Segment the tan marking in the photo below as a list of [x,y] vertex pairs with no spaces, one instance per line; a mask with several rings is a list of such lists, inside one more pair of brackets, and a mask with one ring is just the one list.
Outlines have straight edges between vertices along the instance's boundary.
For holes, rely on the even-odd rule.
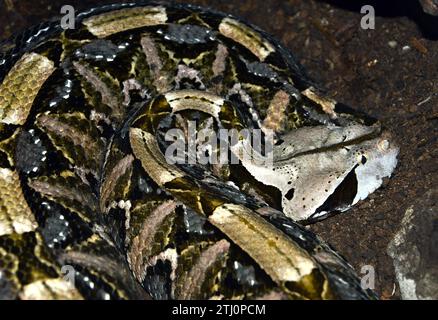
[[184,177],[184,173],[177,168],[167,163],[166,159],[159,149],[156,139],[153,135],[138,128],[130,128],[130,143],[136,158],[140,160],[143,168],[156,183],[162,188],[166,183],[178,178]]
[[43,84],[55,69],[54,63],[44,56],[34,53],[26,53],[21,58],[12,68],[0,85],[0,122],[8,124],[23,125],[27,118],[35,98]]
[[100,191],[100,208],[101,212],[106,213],[108,212],[110,208],[109,206],[110,200],[114,197],[115,189],[118,183],[122,180],[124,176],[128,173],[128,177],[130,177],[132,170],[132,162],[134,161],[134,157],[131,155],[127,155],[116,164],[105,178],[102,184]]
[[[100,93],[102,102],[113,110],[112,117],[119,119],[123,115],[122,106],[123,102],[120,96],[113,92],[118,92],[121,90],[114,90],[115,88],[111,88],[98,73],[96,70],[94,70],[89,66],[87,64],[74,61],[73,65],[75,69],[85,80],[91,84],[96,91]],[[115,85],[119,85],[116,82]]]
[[286,293],[278,290],[272,290],[260,296],[255,298],[255,300],[289,300],[290,298]]
[[26,201],[22,192],[18,174],[14,171],[4,168],[0,168],[0,236],[14,233],[21,234],[27,232],[34,231],[37,227],[37,222]]
[[143,281],[144,279],[147,262],[146,260],[150,259],[152,254],[152,250],[154,246],[153,243],[156,233],[160,231],[160,226],[168,216],[175,212],[176,202],[172,200],[169,200],[156,207],[143,223],[140,230],[139,234],[133,238],[130,249],[127,256],[131,269],[138,280]]
[[311,274],[313,270],[317,268],[316,262],[312,259],[310,255],[294,242],[280,231],[267,222],[252,211],[240,205],[230,204],[224,204],[214,210],[213,214],[209,217],[209,221],[218,228],[254,259],[276,283],[289,282],[299,282],[304,277]]
[[100,38],[104,38],[110,35],[124,31],[137,28],[156,25],[163,24],[167,21],[167,17],[166,8],[159,6],[156,7],[148,6],[146,7],[126,8],[105,13],[88,18],[83,21],[83,23],[92,34]]
[[138,80],[134,79],[130,79],[123,81],[122,85],[123,87],[123,97],[124,95],[123,104],[125,106],[129,106],[130,102],[131,102],[130,91],[134,90],[138,90],[140,95],[143,99],[147,96],[147,90]]
[[184,79],[189,79],[200,83],[200,89],[203,90],[205,89],[205,86],[202,80],[202,77],[201,72],[193,68],[187,66],[183,64],[179,64],[177,68],[177,74],[174,79],[177,84],[177,88],[175,89],[179,89],[179,85],[182,81]]
[[[87,120],[84,114],[76,112],[71,114],[64,114],[61,116],[53,114],[43,114],[39,116],[36,121],[38,126],[48,132],[49,137],[55,146],[59,146],[55,138],[56,136],[70,141],[76,146],[79,146],[83,148],[86,155],[93,159],[100,159],[103,148],[104,147],[102,141],[94,139],[91,135],[86,132],[80,131],[82,129],[73,126],[66,121],[71,119],[80,121],[81,120]],[[72,163],[73,159],[71,159]]]
[[154,40],[148,35],[144,35],[141,39],[141,45],[151,72],[154,80],[153,83],[159,93],[163,93],[169,91],[171,87],[169,79],[169,75],[165,72],[163,72],[163,64],[158,51],[157,46]]
[[177,112],[190,109],[191,110],[196,110],[204,112],[209,114],[217,118],[218,117],[224,102],[224,99],[216,95],[207,92],[192,90],[180,90],[178,91],[173,91],[166,94],[165,93],[165,97],[173,111],[173,112]]
[[263,131],[266,133],[267,130],[271,130],[277,133],[284,129],[284,125],[286,118],[286,109],[290,102],[290,96],[284,91],[280,90],[276,92],[276,93],[271,101],[269,106],[267,110],[267,115],[263,122],[262,127]]
[[19,298],[23,300],[83,300],[82,296],[76,288],[69,282],[65,280],[60,278],[55,279],[41,280],[25,285],[19,295]]
[[[226,69],[228,53],[228,48],[221,44],[219,44],[217,50],[215,54],[215,59],[213,62],[212,66],[213,78],[219,77],[223,77],[224,74]],[[219,94],[222,92],[223,88],[223,80],[222,80],[218,83],[214,83],[212,88],[211,89],[212,92]]]
[[86,174],[90,173],[97,177],[101,169],[101,162],[104,158],[105,140],[101,138],[97,127],[80,112],[74,112],[74,113],[58,115],[50,114],[41,114],[37,117],[36,122],[39,128],[46,132],[50,140],[53,144],[74,167],[74,170],[84,183],[89,185],[89,181]]
[[184,300],[191,299],[196,299],[200,297],[201,293],[202,285],[204,282],[209,268],[220,259],[224,257],[228,252],[230,245],[230,243],[224,239],[222,239],[206,249],[201,252],[199,259],[195,262],[191,268],[180,280],[182,287],[179,291],[178,289],[179,295],[174,298]]
[[[102,274],[108,274],[110,275],[116,272],[125,272],[124,268],[120,266],[116,260],[107,256],[99,256],[98,254],[91,252],[91,253],[74,249],[60,254],[59,259],[64,264],[68,264],[70,263],[80,265],[85,268],[92,270],[98,270]],[[87,240],[87,244],[97,244],[100,242],[107,244],[108,242],[99,235],[96,234]]]
[[228,56],[228,51],[227,47],[221,44],[219,44],[215,55],[215,59],[212,65],[212,70],[215,77],[223,74],[226,68],[226,60]]
[[320,105],[323,111],[331,117],[329,118],[336,119],[337,115],[334,110],[335,109],[336,101],[332,99],[325,97],[321,96],[316,93],[314,88],[310,87],[302,92],[302,94],[311,100]]
[[229,18],[224,18],[219,26],[219,30],[224,36],[229,38],[239,43],[251,51],[254,55],[258,57],[260,61],[264,61],[268,55],[275,51],[275,48],[258,33],[254,31],[247,26],[233,19]]
[[83,207],[90,209],[91,213],[96,214],[98,210],[97,200],[89,187],[81,182],[81,180],[73,173],[69,171],[64,171],[59,175],[55,175],[47,177],[45,176],[36,178],[36,179],[29,181],[29,187],[40,193],[48,198],[61,204],[67,208],[78,213],[84,220],[89,221],[90,217],[84,216]]

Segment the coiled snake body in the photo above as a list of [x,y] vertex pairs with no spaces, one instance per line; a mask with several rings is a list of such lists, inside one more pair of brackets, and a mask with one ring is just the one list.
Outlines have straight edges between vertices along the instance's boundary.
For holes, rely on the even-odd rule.
[[[345,210],[377,188],[383,177],[390,175],[396,164],[397,148],[378,122],[320,94],[288,51],[264,32],[231,16],[188,5],[157,5],[141,2],[100,7],[78,14],[75,30],[63,30],[56,21],[43,24],[1,44],[0,61],[0,299],[178,299],[367,299],[376,297],[373,293],[360,287],[360,282],[349,264],[320,239],[299,224],[320,220],[328,214]],[[187,161],[170,163],[164,154],[172,145],[166,134],[171,129],[178,129],[174,139],[187,142],[193,128],[197,145],[220,129],[261,129],[266,143],[268,132],[274,132],[273,165],[259,165],[242,156],[253,147],[239,139],[230,149],[239,160],[237,164],[191,162],[201,153],[208,156],[221,153],[218,148],[185,150],[181,156]]]

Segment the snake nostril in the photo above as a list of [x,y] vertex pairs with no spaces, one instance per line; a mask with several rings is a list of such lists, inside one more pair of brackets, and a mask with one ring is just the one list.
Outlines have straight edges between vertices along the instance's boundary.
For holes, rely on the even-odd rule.
[[378,144],[378,147],[380,151],[387,151],[389,149],[390,145],[389,141],[385,139],[381,140]]

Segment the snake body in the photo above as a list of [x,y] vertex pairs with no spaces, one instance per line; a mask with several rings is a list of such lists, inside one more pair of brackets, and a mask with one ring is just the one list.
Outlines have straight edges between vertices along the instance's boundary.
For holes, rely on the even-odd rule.
[[[76,30],[63,30],[58,21],[46,22],[0,45],[0,299],[375,299],[375,293],[362,288],[353,268],[328,245],[297,222],[317,221],[332,211],[342,211],[367,195],[362,187],[368,172],[381,171],[382,164],[366,167],[365,162],[372,163],[378,152],[396,152],[378,122],[320,94],[294,57],[277,41],[259,29],[231,16],[189,5],[165,5],[138,2],[100,7],[76,15]],[[220,128],[240,130],[246,128],[274,131],[274,175],[241,159],[237,165],[184,163],[170,164],[164,154],[170,143],[165,136],[169,129],[178,128],[186,140],[189,120],[197,123],[196,131],[216,132]],[[240,143],[239,151],[248,149]],[[389,168],[380,175],[387,176]]]

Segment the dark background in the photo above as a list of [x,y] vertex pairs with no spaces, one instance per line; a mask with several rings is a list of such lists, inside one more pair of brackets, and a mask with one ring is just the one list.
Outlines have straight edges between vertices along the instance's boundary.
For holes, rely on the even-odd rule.
[[[424,195],[429,190],[437,188],[438,166],[438,40],[438,24],[436,18],[423,14],[416,1],[362,1],[266,0],[222,1],[204,0],[187,0],[187,2],[206,6],[242,17],[248,21],[261,27],[281,40],[305,66],[312,78],[324,88],[336,99],[379,118],[394,134],[401,148],[398,167],[393,178],[387,181],[384,186],[349,212],[341,214],[309,227],[331,244],[352,264],[359,274],[363,265],[372,265],[376,272],[376,291],[385,299],[399,298],[392,261],[386,252],[387,246],[397,231],[406,210],[411,207],[422,210],[435,205],[436,200]],[[61,6],[65,4],[73,5],[77,11],[93,6],[116,1],[90,0],[69,0],[61,1],[39,0],[0,0],[0,41],[32,25],[59,14]],[[362,4],[374,4],[377,16],[375,30],[361,30],[360,25],[360,8]]]

